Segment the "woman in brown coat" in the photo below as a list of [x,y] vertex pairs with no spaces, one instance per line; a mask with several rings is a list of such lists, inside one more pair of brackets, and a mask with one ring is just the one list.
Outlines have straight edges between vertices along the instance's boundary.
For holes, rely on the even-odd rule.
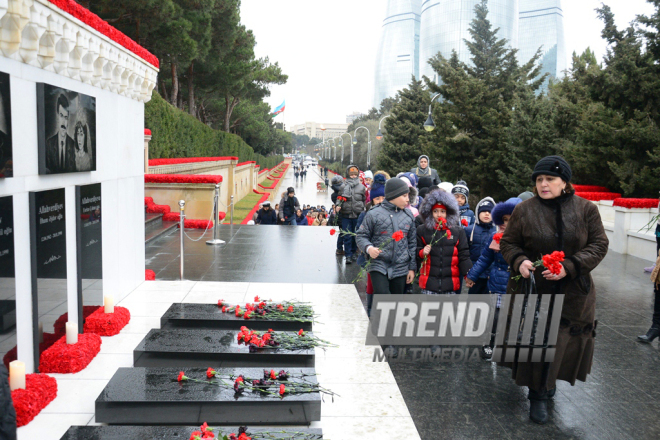
[[[554,360],[551,364],[524,362],[515,362],[510,365],[517,385],[529,387],[530,418],[537,423],[545,423],[547,419],[547,399],[554,395],[557,380],[569,381],[573,386],[576,380],[586,381],[592,365],[596,322],[595,317],[596,292],[591,273],[607,254],[609,243],[597,207],[591,202],[574,195],[569,164],[561,156],[550,156],[540,160],[535,167],[532,177],[535,187],[535,197],[518,205],[515,209],[500,243],[502,255],[510,265],[512,273],[520,273],[525,279],[534,276],[538,294],[565,294]],[[556,276],[541,266],[537,271],[531,263],[554,251],[563,251],[566,257],[561,272]],[[511,279],[507,291],[513,294],[524,294],[523,286],[528,283]],[[548,377],[546,383],[542,383],[544,377]]]

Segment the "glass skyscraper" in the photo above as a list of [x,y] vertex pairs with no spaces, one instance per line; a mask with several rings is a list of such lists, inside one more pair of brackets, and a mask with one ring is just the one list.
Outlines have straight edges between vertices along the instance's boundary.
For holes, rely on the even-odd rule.
[[388,0],[386,17],[383,24],[377,57],[375,73],[375,86],[373,106],[379,109],[382,99],[395,96],[396,92],[406,87],[410,82],[413,75],[419,79],[420,11],[422,0]]
[[[471,56],[464,39],[470,40],[469,27],[475,16],[474,8],[481,0],[424,0],[422,4],[421,17],[420,62],[420,74],[436,80],[435,73],[427,61],[439,52],[448,59],[451,55],[452,50],[456,50],[462,62],[469,63]],[[494,30],[499,28],[498,37],[507,39],[512,47],[517,47],[518,39],[518,21],[519,15],[518,0],[488,0],[488,17]]]
[[[387,17],[384,22],[376,65],[375,79],[374,106],[378,107],[382,99],[395,96],[396,92],[409,85],[411,73],[418,79],[424,75],[437,82],[437,77],[427,61],[439,52],[449,59],[453,49],[457,52],[460,60],[469,64],[471,55],[464,40],[471,39],[468,28],[475,17],[474,8],[481,0],[388,0]],[[519,49],[518,59],[521,64],[527,62],[541,46],[543,55],[540,61],[543,65],[543,73],[547,72],[556,77],[560,77],[566,68],[566,55],[561,0],[488,0],[488,17],[494,29],[499,28],[498,37],[507,39],[511,47]]]
[[561,77],[567,67],[567,63],[564,32],[563,13],[560,0],[520,0],[519,35],[519,49],[518,58],[521,63],[528,62],[540,47],[542,55],[539,61],[543,66],[542,73],[548,73],[553,77]]

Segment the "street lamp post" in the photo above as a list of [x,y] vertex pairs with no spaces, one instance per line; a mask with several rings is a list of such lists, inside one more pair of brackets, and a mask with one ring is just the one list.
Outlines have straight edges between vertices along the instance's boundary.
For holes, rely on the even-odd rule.
[[343,166],[344,151],[343,140],[343,135],[349,135],[350,139],[351,151],[351,162],[352,164],[353,154],[353,138],[351,134],[347,132],[348,133],[345,133],[340,136],[341,140],[342,154],[342,159],[341,161]]
[[[368,135],[368,140],[367,159],[367,168],[369,171],[370,167],[370,157],[371,147],[370,132],[368,128],[364,126],[361,126],[356,129],[354,134],[353,145],[357,145],[357,131],[360,129],[364,129],[367,131]],[[353,152],[351,152],[351,165],[353,162]]]
[[337,139],[339,139],[341,142],[341,136],[338,136],[333,138],[334,154],[333,161],[336,161],[336,155],[337,145],[335,141]]
[[385,115],[379,122],[379,126],[378,131],[376,137],[377,140],[381,140],[383,137],[383,135],[381,131],[381,125],[384,120],[385,119],[391,116],[392,115]]
[[424,124],[424,128],[427,132],[431,132],[435,129],[435,125],[433,120],[432,117],[432,104],[435,99],[440,96],[440,93],[436,93],[432,98],[430,103],[429,106],[428,117],[425,123]]

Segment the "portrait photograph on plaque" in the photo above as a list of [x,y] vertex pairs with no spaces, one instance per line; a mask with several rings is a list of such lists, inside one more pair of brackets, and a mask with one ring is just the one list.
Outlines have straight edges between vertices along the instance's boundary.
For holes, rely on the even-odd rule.
[[79,323],[83,323],[83,306],[98,306],[103,305],[102,264],[102,217],[101,184],[93,184],[76,186],[76,208],[77,252],[78,278],[77,283],[78,287]]
[[17,342],[16,335],[16,303],[15,280],[14,242],[13,223],[13,200],[11,195],[6,197],[0,197],[0,356],[7,369],[10,361],[16,360],[16,346]]
[[[35,338],[35,365],[39,366],[39,358],[40,352],[46,349],[60,337],[64,329],[64,323],[56,324],[63,314],[67,313],[67,273],[65,195],[65,189],[56,189],[29,193],[30,207],[30,232],[31,238],[33,321]],[[38,337],[43,343],[36,343]]]
[[39,174],[55,174],[96,171],[96,98],[73,91],[43,83],[37,83],[37,101],[39,161]]
[[12,153],[11,113],[10,79],[10,75],[0,71],[0,178],[13,177]]

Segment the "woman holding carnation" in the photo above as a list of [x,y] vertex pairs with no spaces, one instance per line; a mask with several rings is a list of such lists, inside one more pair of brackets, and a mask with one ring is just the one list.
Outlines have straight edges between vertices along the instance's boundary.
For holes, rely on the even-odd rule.
[[[535,185],[533,198],[519,204],[514,211],[500,243],[501,252],[513,272],[519,273],[525,280],[534,275],[538,294],[565,294],[554,358],[552,363],[516,361],[506,364],[512,367],[516,384],[529,387],[530,417],[534,422],[542,424],[548,420],[547,400],[554,396],[557,380],[564,380],[574,385],[576,380],[585,381],[592,365],[596,324],[595,317],[596,290],[590,272],[595,269],[607,253],[609,243],[597,207],[592,203],[577,196],[570,182],[572,173],[569,164],[561,156],[549,156],[541,159],[536,165],[531,178]],[[538,260],[540,255],[548,255],[555,251],[564,251],[566,260],[558,264],[557,270],[535,269],[533,261]],[[513,295],[524,294],[527,282],[510,279],[507,291]]]

